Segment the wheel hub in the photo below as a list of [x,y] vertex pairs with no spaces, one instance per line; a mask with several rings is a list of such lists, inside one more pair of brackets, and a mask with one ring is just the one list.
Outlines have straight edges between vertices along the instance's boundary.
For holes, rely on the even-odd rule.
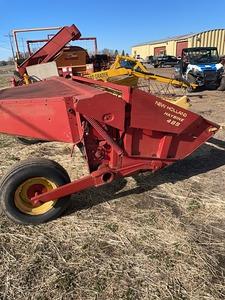
[[32,196],[33,197],[49,191],[53,189],[57,188],[57,185],[53,182],[46,178],[42,177],[35,177],[37,178],[32,178],[27,180],[20,185],[17,189],[15,193],[14,199],[15,205],[20,211],[26,214],[33,215],[38,215],[43,214],[47,212],[51,209],[52,209],[54,205],[57,200],[53,200],[45,203],[36,203],[35,206],[31,200]]

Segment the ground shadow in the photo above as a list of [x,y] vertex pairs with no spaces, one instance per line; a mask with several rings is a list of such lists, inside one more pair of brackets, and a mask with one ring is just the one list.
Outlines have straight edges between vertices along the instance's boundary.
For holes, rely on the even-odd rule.
[[70,214],[78,210],[86,209],[105,202],[134,194],[138,195],[144,192],[149,191],[162,184],[167,183],[175,183],[189,178],[193,176],[203,174],[211,170],[213,170],[225,165],[225,142],[211,137],[209,144],[205,144],[193,154],[189,157],[170,166],[154,174],[150,173],[140,174],[136,174],[132,176],[138,185],[134,188],[121,191],[126,185],[127,181],[124,177],[110,184],[98,188],[94,188],[72,195],[71,205],[66,214]]

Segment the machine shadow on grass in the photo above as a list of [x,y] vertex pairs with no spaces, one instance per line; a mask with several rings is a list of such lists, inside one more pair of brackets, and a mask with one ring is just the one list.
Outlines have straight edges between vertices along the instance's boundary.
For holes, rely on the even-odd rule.
[[71,204],[66,213],[67,215],[79,210],[87,209],[102,203],[112,200],[131,195],[138,195],[144,192],[150,191],[161,184],[168,183],[174,183],[196,176],[218,168],[225,165],[225,141],[219,140],[215,138],[211,138],[208,144],[205,144],[187,159],[179,161],[172,165],[155,173],[156,174],[148,173],[136,174],[132,176],[138,185],[134,188],[123,190],[122,189],[126,186],[127,182],[126,178],[119,179],[110,184],[97,188],[92,188],[73,195],[72,196]]

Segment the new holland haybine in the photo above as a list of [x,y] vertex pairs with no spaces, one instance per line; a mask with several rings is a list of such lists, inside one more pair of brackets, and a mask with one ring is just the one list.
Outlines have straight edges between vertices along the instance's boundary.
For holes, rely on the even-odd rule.
[[75,77],[71,80],[55,77],[47,80],[28,85],[6,89],[0,91],[0,132],[5,134],[51,141],[57,141],[79,146],[88,165],[90,174],[77,180],[71,182],[66,170],[56,162],[47,159],[33,158],[18,163],[2,178],[0,186],[0,200],[2,209],[9,218],[16,222],[26,224],[36,224],[48,221],[59,216],[65,210],[69,203],[71,194],[93,187],[97,187],[107,184],[120,177],[129,176],[138,172],[150,171],[154,172],[166,167],[188,156],[217,132],[219,126],[190,111],[184,109],[138,89],[107,82],[102,82],[80,77]]

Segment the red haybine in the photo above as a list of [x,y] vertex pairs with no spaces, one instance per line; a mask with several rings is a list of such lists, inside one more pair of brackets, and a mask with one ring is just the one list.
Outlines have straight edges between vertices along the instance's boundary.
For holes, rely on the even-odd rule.
[[99,82],[75,76],[72,80],[57,77],[30,85],[8,89],[0,91],[0,132],[12,135],[30,137],[50,141],[58,141],[77,144],[86,158],[90,171],[90,175],[71,182],[67,173],[61,166],[51,160],[41,159],[32,159],[21,162],[5,175],[1,183],[1,205],[8,217],[17,222],[37,224],[54,218],[61,214],[68,204],[70,195],[88,188],[100,186],[110,182],[119,177],[128,176],[136,172],[149,171],[156,171],[188,156],[206,141],[219,129],[218,125],[206,120],[200,116],[140,90],[114,84]]

